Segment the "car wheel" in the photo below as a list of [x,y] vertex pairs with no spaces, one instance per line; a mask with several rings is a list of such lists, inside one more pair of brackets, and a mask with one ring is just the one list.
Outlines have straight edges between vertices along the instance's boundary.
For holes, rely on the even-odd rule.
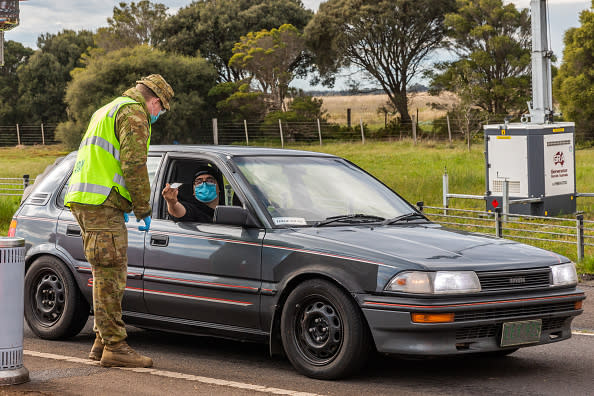
[[320,379],[337,379],[351,374],[365,363],[370,349],[369,332],[358,307],[348,295],[331,282],[319,279],[305,281],[295,288],[288,297],[282,311],[281,322],[281,336],[286,355],[297,371],[309,377]]
[[39,337],[45,339],[57,339],[71,337],[79,333],[85,325],[89,315],[90,308],[77,286],[74,278],[63,262],[53,256],[42,256],[32,263],[25,276],[25,318],[32,331]]

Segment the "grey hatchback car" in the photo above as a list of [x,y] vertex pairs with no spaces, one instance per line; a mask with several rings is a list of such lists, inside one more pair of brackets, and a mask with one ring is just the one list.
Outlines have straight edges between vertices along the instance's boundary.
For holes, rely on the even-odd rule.
[[[345,159],[315,152],[228,146],[173,146],[151,146],[148,161],[153,219],[149,232],[139,231],[133,221],[129,222],[128,279],[123,302],[124,321],[141,328],[223,337],[267,343],[272,353],[284,353],[298,372],[315,378],[334,379],[349,375],[362,366],[371,351],[403,355],[434,356],[475,354],[506,355],[524,347],[570,339],[572,319],[582,313],[583,292],[577,288],[576,266],[564,256],[508,240],[451,230],[432,222],[383,183]],[[79,226],[62,199],[76,156],[72,152],[36,181],[15,214],[9,233],[26,239],[25,317],[33,333],[46,340],[76,336],[92,313],[92,272],[84,256]],[[181,199],[194,200],[191,187],[196,168],[214,167],[222,196],[212,223],[178,222],[169,217],[161,192],[166,183],[178,182]]]

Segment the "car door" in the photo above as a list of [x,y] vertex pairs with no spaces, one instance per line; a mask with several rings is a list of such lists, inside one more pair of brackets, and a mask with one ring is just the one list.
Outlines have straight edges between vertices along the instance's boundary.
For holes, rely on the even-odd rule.
[[[264,236],[264,229],[206,223],[178,222],[164,218],[153,218],[145,243],[144,272],[144,299],[149,313],[165,317],[187,319],[197,326],[227,325],[246,330],[251,329],[259,329],[261,257],[262,243]],[[153,213],[163,213],[164,201],[160,196],[155,196],[155,203]],[[164,172],[161,182],[161,189],[167,181]],[[167,160],[171,161],[175,156],[168,156]],[[225,172],[220,165],[219,170]],[[221,189],[228,192],[229,188]]]
[[[58,220],[56,238],[56,244],[59,249],[66,251],[68,255],[72,257],[76,271],[89,279],[85,283],[87,290],[82,290],[87,296],[91,296],[93,281],[91,267],[85,257],[80,227],[69,208],[63,206],[64,197],[66,192],[67,178],[57,202],[62,208]],[[127,282],[122,305],[122,311],[128,311],[145,312],[146,310],[143,298],[142,288],[143,256],[145,233],[138,230],[135,218],[132,214],[130,221],[126,224],[128,231],[128,247],[127,251],[128,259]],[[162,156],[150,156],[147,161],[147,166],[149,173],[149,179],[152,183]]]

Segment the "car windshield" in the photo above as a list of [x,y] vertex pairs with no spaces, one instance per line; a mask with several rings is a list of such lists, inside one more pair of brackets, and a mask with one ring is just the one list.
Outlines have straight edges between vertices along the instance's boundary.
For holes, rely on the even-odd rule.
[[414,208],[384,185],[360,169],[346,161],[339,158],[323,157],[298,157],[262,156],[260,157],[236,157],[235,160],[240,170],[270,214],[275,225],[282,226],[317,226],[380,222],[414,212]]

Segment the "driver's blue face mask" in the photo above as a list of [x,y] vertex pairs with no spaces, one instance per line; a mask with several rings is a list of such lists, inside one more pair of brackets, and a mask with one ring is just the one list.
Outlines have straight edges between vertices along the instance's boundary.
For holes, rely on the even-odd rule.
[[210,202],[217,198],[216,188],[216,184],[212,183],[204,182],[199,185],[194,187],[196,199],[201,202],[206,203]]

